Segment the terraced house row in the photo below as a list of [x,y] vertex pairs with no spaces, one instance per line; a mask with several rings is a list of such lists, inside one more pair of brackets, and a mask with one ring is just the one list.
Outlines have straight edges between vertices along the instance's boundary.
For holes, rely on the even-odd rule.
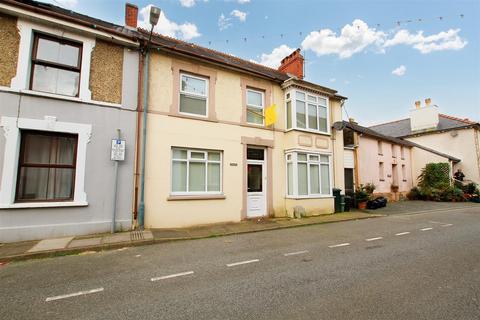
[[[342,122],[342,107],[347,98],[333,89],[304,80],[304,59],[299,49],[284,58],[278,70],[270,68],[209,49],[137,28],[138,7],[127,3],[124,27],[47,4],[29,0],[0,0],[0,127],[0,242],[5,242],[104,232],[134,228],[174,228],[263,217],[293,217],[295,209],[310,215],[334,213],[333,188],[350,191],[360,184],[381,180],[368,172],[376,171],[379,162],[362,155],[363,146],[379,142],[401,148],[402,155],[394,166],[389,162],[386,176],[402,178],[402,192],[415,185],[414,162],[416,149],[450,163],[452,168],[463,160],[419,145],[378,133],[350,122]],[[349,130],[356,132],[349,141]],[[478,130],[478,124],[472,124],[473,130]]]

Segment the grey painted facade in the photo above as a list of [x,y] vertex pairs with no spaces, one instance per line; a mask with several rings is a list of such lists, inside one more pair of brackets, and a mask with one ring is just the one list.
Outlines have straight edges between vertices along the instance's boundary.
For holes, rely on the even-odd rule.
[[[42,120],[47,116],[56,117],[56,121],[91,125],[91,135],[86,148],[86,155],[84,180],[87,205],[68,207],[0,208],[0,242],[8,242],[48,238],[73,235],[81,235],[106,232],[110,231],[112,215],[114,180],[114,162],[110,160],[111,139],[116,138],[117,128],[122,131],[122,139],[126,140],[126,160],[119,163],[118,180],[117,213],[116,218],[118,230],[130,230],[132,223],[136,122],[137,93],[138,81],[138,52],[124,48],[122,104],[117,106],[102,103],[74,101],[58,97],[47,97],[31,93],[21,93],[17,91],[0,88],[0,120],[4,117],[13,117]],[[4,176],[3,168],[8,150],[6,150],[7,132],[0,127],[0,182]]]

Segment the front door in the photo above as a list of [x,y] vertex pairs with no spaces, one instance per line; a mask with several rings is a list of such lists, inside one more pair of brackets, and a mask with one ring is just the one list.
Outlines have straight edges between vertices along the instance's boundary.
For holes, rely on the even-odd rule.
[[265,148],[252,148],[248,147],[247,150],[247,218],[251,218],[264,216],[267,214],[266,205],[266,190],[267,178],[266,173],[265,152]]

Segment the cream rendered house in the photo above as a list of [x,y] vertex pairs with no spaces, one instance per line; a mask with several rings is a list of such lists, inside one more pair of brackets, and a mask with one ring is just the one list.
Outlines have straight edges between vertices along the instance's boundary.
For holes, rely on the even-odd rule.
[[[298,50],[283,60],[279,71],[212,50],[158,35],[153,35],[150,55],[146,158],[145,191],[145,228],[170,228],[226,222],[235,222],[252,218],[293,216],[295,206],[302,206],[308,215],[334,213],[333,187],[343,188],[343,134],[332,130],[332,123],[341,120],[343,98],[333,90],[303,80],[303,58]],[[266,127],[264,118],[265,108],[276,104],[277,120],[273,126]]]
[[[461,169],[465,175],[465,180],[480,184],[480,123],[467,119],[463,119],[439,113],[439,107],[431,103],[430,99],[425,99],[425,106],[421,106],[420,101],[417,101],[414,108],[410,110],[410,118],[390,122],[369,127],[380,133],[410,141],[432,149],[439,150],[461,160],[454,165],[452,169],[454,173],[457,169]],[[420,161],[425,158],[419,158]]]

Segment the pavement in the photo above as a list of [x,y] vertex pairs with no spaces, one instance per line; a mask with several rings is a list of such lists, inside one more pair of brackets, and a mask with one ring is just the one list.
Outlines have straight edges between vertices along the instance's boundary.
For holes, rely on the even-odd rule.
[[239,223],[232,223],[218,224],[176,229],[156,229],[141,231],[134,231],[111,234],[102,234],[74,237],[66,237],[14,243],[0,244],[0,264],[11,261],[58,256],[72,254],[79,254],[84,252],[115,249],[133,246],[146,245],[155,243],[179,240],[187,240],[254,232],[304,226],[308,225],[352,220],[379,217],[384,215],[357,211],[297,219],[282,218],[276,219],[263,219],[243,221]]
[[146,246],[140,246],[46,259],[21,261],[0,266],[0,319],[284,319],[480,319],[480,205],[410,214],[396,214],[377,219],[365,219],[276,230],[207,238],[195,241],[174,241]]

